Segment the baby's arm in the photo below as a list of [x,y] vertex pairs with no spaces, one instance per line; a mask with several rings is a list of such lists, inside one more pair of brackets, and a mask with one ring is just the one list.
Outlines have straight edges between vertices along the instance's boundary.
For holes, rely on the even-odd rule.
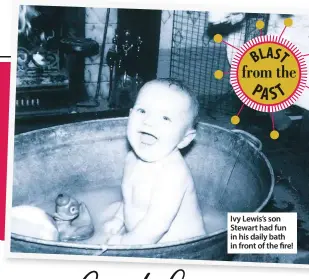
[[144,244],[155,244],[160,240],[169,229],[173,221],[177,214],[186,190],[186,178],[182,175],[174,176],[170,174],[164,177],[164,181],[159,182],[160,184],[155,187],[151,199],[151,203],[145,216],[137,225],[133,230],[125,234],[111,238],[108,244],[115,245],[120,244],[125,245]]
[[[121,204],[119,208],[113,218],[104,224],[103,231],[106,235],[116,234],[120,232],[124,227],[124,202],[123,200],[119,203]],[[132,151],[130,151],[127,155],[125,162],[124,170],[121,188],[122,190],[122,195],[124,199],[124,192],[125,194],[124,188],[125,182],[127,178],[127,174],[131,171],[132,162],[134,161],[134,155]]]
[[120,206],[113,218],[105,223],[103,226],[103,230],[104,234],[109,235],[113,235],[118,233],[124,226],[124,216],[123,212],[124,208],[123,206],[123,202],[121,200],[120,205]]

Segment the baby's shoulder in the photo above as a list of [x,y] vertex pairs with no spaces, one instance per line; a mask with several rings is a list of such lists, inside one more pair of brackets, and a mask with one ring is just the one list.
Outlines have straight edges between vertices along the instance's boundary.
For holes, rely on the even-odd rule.
[[178,158],[180,159],[174,160],[171,164],[165,165],[162,169],[162,179],[166,179],[172,181],[176,184],[180,184],[188,186],[188,185],[193,184],[193,178],[190,169],[183,158]]
[[171,172],[179,173],[180,174],[189,174],[190,172],[190,170],[184,158],[180,155],[176,156],[171,160],[167,162],[169,163],[164,166]]
[[128,174],[129,176],[131,172],[132,173],[134,166],[136,162],[136,157],[134,153],[135,152],[129,151],[127,155],[126,155],[124,167],[124,178],[125,180]]

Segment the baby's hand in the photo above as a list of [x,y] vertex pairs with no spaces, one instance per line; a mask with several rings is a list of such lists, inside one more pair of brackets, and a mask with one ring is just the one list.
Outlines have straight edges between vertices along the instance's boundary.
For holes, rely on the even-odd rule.
[[103,228],[104,235],[105,234],[110,235],[114,235],[118,233],[122,228],[124,224],[122,220],[118,218],[114,218],[104,223]]
[[110,245],[121,245],[122,236],[120,235],[114,235],[108,239],[107,244]]

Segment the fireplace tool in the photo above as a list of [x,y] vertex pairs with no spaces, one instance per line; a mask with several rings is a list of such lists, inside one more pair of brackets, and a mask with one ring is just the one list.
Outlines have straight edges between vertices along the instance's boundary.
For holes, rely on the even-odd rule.
[[109,100],[109,104],[111,108],[120,107],[128,107],[132,106],[135,100],[135,97],[140,86],[143,82],[138,73],[139,68],[138,65],[140,55],[140,51],[142,43],[141,37],[139,35],[134,43],[133,43],[131,39],[131,34],[129,30],[125,30],[124,33],[123,43],[118,48],[117,46],[119,56],[117,58],[117,69],[120,75],[116,79],[114,83],[114,88],[110,88]]
[[108,24],[109,22],[110,8],[107,8],[106,15],[105,25],[102,43],[101,48],[100,57],[100,61],[98,74],[98,78],[96,92],[94,98],[88,100],[83,102],[78,103],[77,106],[84,107],[98,107],[100,104],[99,100],[100,94],[100,87],[101,83],[102,71],[103,66],[104,56],[106,41]]
[[140,54],[141,46],[143,42],[140,36],[138,36],[137,40],[137,44],[136,55],[137,63],[136,61],[137,68],[135,76],[135,81],[134,86],[135,84],[133,100],[135,101],[138,92],[141,87],[144,83],[144,82],[140,75],[141,69],[141,59]]
[[110,99],[112,95],[113,85],[114,70],[116,65],[120,63],[120,56],[118,50],[118,36],[117,33],[113,39],[113,45],[109,50],[106,56],[107,63],[109,67],[110,72],[109,85],[109,93],[108,102],[110,102]]

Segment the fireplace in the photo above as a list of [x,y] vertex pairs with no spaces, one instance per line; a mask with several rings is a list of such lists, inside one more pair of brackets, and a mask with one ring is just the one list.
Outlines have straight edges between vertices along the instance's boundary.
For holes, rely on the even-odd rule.
[[[80,113],[97,111],[126,109],[131,106],[139,87],[145,82],[156,77],[159,47],[161,19],[161,10],[112,9],[85,7],[29,6],[21,6],[19,20],[18,53],[16,103],[16,117],[28,118],[38,115]],[[114,62],[109,59],[117,51],[117,58]],[[78,55],[82,52],[77,50],[81,45],[83,50],[83,55]]]
[[[16,115],[33,114],[70,105],[82,98],[84,70],[83,59],[79,59],[67,52],[61,43],[64,40],[82,38],[85,36],[85,8],[42,6],[20,6],[18,34],[17,67],[16,92]],[[80,80],[80,85],[73,81]],[[74,90],[74,88],[79,88],[79,90]]]

